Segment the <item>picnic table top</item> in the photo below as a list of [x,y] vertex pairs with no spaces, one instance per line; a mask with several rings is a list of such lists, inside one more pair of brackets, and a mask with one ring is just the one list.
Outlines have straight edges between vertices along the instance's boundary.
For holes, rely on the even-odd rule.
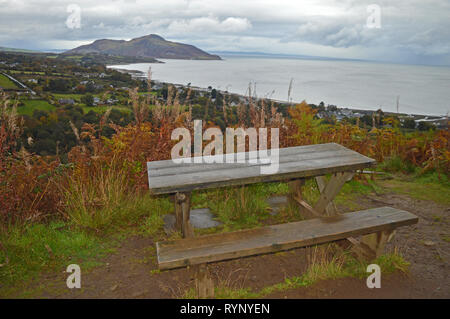
[[[188,192],[192,190],[249,184],[261,182],[274,182],[302,178],[321,176],[326,174],[363,169],[375,164],[375,160],[335,143],[320,144],[285,148],[279,148],[279,166],[276,172],[261,174],[261,167],[269,164],[244,162],[246,163],[176,163],[172,160],[153,161],[147,163],[150,193],[155,194],[164,194],[180,192]],[[248,160],[250,152],[246,152],[244,157]]]

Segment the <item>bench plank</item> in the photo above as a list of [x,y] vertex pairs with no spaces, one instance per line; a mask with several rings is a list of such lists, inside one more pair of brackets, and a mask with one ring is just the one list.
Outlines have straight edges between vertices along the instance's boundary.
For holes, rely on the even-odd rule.
[[157,243],[157,252],[159,267],[162,270],[176,268],[205,263],[244,257],[248,256],[274,252],[313,245],[372,233],[387,230],[392,230],[398,227],[418,223],[418,217],[406,211],[388,207],[382,207],[342,215],[269,226],[253,229],[205,236]]
[[[171,160],[147,162],[150,193],[155,194],[160,194],[191,191],[197,189],[242,185],[261,182],[272,182],[283,181],[291,179],[311,177],[345,171],[352,171],[366,168],[375,164],[374,160],[335,143],[322,144],[294,147],[279,149],[279,170],[272,174],[261,174],[261,166],[266,164],[257,163],[253,164],[249,163],[242,164],[236,163],[231,164],[223,163],[176,164]],[[247,151],[245,155],[247,159],[249,155]]]
[[[336,151],[344,149],[348,149],[336,143],[322,143],[324,144],[303,145],[305,146],[282,148],[280,150],[280,154],[287,155],[297,154],[301,151],[303,153],[311,153],[323,151]],[[171,159],[167,160],[164,160],[148,162],[152,170],[159,169],[163,169],[170,168],[179,167],[179,164],[174,163]],[[200,165],[192,163],[193,164],[183,164],[187,167],[192,166],[198,167]],[[244,152],[247,159],[247,157],[249,152]]]

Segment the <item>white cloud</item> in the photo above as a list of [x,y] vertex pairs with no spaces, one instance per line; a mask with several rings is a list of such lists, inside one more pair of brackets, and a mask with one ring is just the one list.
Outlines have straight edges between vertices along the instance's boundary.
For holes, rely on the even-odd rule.
[[193,32],[204,33],[235,33],[242,32],[246,30],[251,28],[251,24],[249,20],[245,18],[229,17],[221,21],[215,17],[200,17],[200,18],[177,20],[174,21],[169,24],[167,29],[170,33],[175,34],[184,34]]

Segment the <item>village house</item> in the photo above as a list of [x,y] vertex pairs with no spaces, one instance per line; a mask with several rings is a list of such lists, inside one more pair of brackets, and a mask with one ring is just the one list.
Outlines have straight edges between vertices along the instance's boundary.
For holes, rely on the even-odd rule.
[[72,99],[63,99],[65,98],[61,99],[58,100],[59,104],[64,105],[74,105],[75,103],[76,102]]

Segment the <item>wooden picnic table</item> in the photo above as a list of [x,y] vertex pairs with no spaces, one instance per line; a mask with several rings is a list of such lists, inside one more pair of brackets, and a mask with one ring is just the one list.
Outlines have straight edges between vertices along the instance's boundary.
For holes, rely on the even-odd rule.
[[[356,171],[369,167],[375,164],[374,160],[338,144],[334,143],[321,144],[284,148],[279,149],[279,170],[269,174],[261,174],[261,166],[270,164],[254,163],[196,163],[175,163],[171,160],[156,161],[147,163],[148,168],[149,186],[150,192],[155,195],[162,194],[175,194],[175,205],[176,225],[177,229],[181,230],[184,237],[191,237],[193,233],[190,223],[190,204],[191,192],[195,190],[241,185],[245,185],[262,182],[289,182],[291,190],[291,199],[299,203],[303,208],[305,212],[315,216],[319,216],[337,214],[332,202],[345,182],[351,179]],[[310,205],[302,198],[301,186],[306,178],[316,178],[321,195],[315,205]],[[323,175],[332,174],[328,181]],[[249,159],[250,153],[246,151],[245,158]]]
[[[353,177],[356,171],[375,165],[375,160],[335,143],[292,147],[279,149],[279,169],[264,175],[261,169],[264,163],[176,163],[171,160],[148,162],[149,189],[152,194],[174,194],[175,200],[176,229],[182,232],[183,239],[159,242],[156,244],[159,269],[166,270],[181,267],[194,267],[196,274],[196,290],[199,297],[204,298],[214,297],[214,283],[208,272],[207,264],[219,261],[281,251],[309,246],[333,241],[346,240],[351,244],[353,252],[360,258],[371,260],[381,254],[385,245],[392,237],[397,227],[411,225],[418,222],[418,218],[409,212],[389,207],[383,207],[339,215],[333,201],[343,185]],[[196,190],[231,186],[246,185],[261,182],[288,182],[290,187],[290,201],[300,205],[302,215],[315,218],[295,222],[203,236],[195,237],[190,221],[190,206],[191,192]],[[320,192],[319,198],[313,205],[304,200],[301,187],[307,178],[315,178]],[[247,161],[251,154],[247,152],[244,157]],[[332,175],[329,179],[325,175]]]

